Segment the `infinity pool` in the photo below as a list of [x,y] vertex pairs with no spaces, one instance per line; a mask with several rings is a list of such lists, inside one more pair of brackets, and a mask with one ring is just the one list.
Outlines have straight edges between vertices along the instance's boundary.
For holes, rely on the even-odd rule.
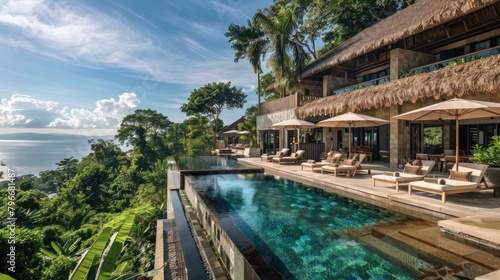
[[263,258],[287,279],[416,279],[418,275],[418,267],[430,267],[428,263],[421,261],[412,269],[394,259],[387,259],[350,238],[346,238],[347,230],[362,230],[366,226],[383,223],[396,222],[405,218],[349,199],[320,191],[292,181],[261,174],[220,174],[216,175],[189,176],[189,180],[197,192],[213,213],[220,219],[229,220],[236,225],[250,242],[256,247]]

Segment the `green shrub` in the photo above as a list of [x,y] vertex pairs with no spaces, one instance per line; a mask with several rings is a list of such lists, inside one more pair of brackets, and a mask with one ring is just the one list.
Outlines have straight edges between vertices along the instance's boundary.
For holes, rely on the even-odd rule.
[[481,145],[477,144],[473,147],[471,161],[476,163],[487,164],[491,167],[500,167],[500,135],[496,135],[491,137],[492,141],[486,148]]

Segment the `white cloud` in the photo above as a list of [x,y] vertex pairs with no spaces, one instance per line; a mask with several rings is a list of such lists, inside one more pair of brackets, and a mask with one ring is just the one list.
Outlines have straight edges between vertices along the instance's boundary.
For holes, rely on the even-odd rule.
[[98,100],[95,104],[95,108],[90,109],[84,108],[70,108],[62,105],[56,102],[39,100],[27,95],[15,94],[8,98],[2,99],[0,105],[0,127],[40,127],[63,128],[117,128],[125,116],[132,113],[136,109],[140,102],[135,93],[124,93],[119,96],[118,101],[113,98]]
[[96,107],[93,111],[83,108],[78,109],[65,107],[57,111],[62,116],[57,118],[48,125],[48,127],[71,128],[114,128],[118,127],[124,117],[134,111],[140,103],[135,93],[122,93],[117,101],[113,98],[100,100],[95,103]]
[[17,47],[25,48],[33,52],[65,61],[86,65],[95,64],[113,67],[130,67],[128,62],[137,60],[136,58],[154,49],[151,41],[143,36],[137,31],[116,19],[75,2],[62,3],[62,2],[38,0],[32,1],[26,1],[10,0],[0,6],[0,25],[10,26],[20,36],[14,37],[14,33],[2,36],[4,43],[13,44]]
[[[15,0],[5,0],[0,6],[0,28],[4,27],[7,32],[0,33],[0,43],[8,45],[15,49],[24,49],[37,54],[70,63],[90,68],[101,67],[108,67],[128,70],[130,75],[159,82],[200,86],[223,78],[232,81],[236,85],[249,86],[250,66],[244,62],[236,64],[232,61],[234,53],[228,45],[224,46],[219,43],[228,39],[223,36],[224,31],[217,32],[220,28],[221,22],[208,24],[191,19],[180,18],[176,25],[168,24],[172,28],[167,28],[153,32],[144,32],[140,25],[136,25],[117,14],[106,14],[93,8],[74,1],[66,2],[42,0],[23,1]],[[203,5],[208,11],[224,17],[235,12],[241,18],[238,3],[228,5],[218,1],[207,2],[201,1],[192,5]],[[169,23],[168,19],[163,22]]]
[[26,116],[27,112],[29,113],[38,112],[51,112],[60,105],[56,102],[50,101],[44,101],[38,100],[28,95],[18,94],[14,94],[9,98],[2,98],[0,105],[0,126],[23,126],[32,123],[34,119]]

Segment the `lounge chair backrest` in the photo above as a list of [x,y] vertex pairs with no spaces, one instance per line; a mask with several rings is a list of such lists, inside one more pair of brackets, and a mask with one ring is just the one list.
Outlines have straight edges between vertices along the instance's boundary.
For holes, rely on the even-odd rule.
[[305,151],[303,150],[298,150],[295,152],[295,156],[297,159],[301,159]]
[[421,174],[419,175],[428,175],[432,170],[435,164],[435,161],[433,160],[421,160],[422,164],[422,167],[419,173]]
[[416,159],[427,160],[428,160],[428,156],[427,154],[423,154],[417,153],[416,155]]
[[362,161],[363,163],[365,156],[366,158],[366,154],[362,153],[364,154],[360,154],[359,156],[359,160],[356,160],[356,164],[357,168],[359,166]]
[[[480,183],[488,167],[488,165],[475,163],[459,163],[458,170],[460,172],[465,172],[472,171],[471,178],[471,182]],[[456,165],[455,163],[452,170],[456,170]]]
[[354,153],[350,155],[349,159],[357,160],[359,155],[359,153]]
[[281,151],[282,156],[286,156],[288,154],[289,150],[288,148],[283,148]]
[[332,163],[338,163],[342,157],[343,155],[343,153],[339,152],[335,152],[337,153],[333,154],[332,159]]

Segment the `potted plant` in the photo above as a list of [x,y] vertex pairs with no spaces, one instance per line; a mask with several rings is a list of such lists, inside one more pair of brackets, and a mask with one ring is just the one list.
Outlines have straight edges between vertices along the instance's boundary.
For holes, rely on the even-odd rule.
[[472,152],[472,156],[470,159],[472,162],[484,164],[490,165],[489,166],[485,174],[485,180],[489,187],[493,186],[500,187],[500,135],[496,135],[491,137],[493,141],[487,147],[477,144],[473,147]]

